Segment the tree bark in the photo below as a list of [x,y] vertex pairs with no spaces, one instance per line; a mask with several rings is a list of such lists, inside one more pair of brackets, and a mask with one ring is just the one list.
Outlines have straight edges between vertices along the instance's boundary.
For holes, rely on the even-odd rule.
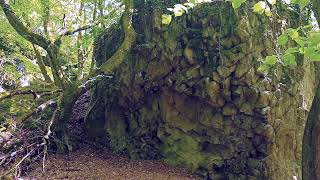
[[112,73],[115,69],[119,67],[120,65],[125,59],[130,51],[136,40],[137,35],[132,24],[132,20],[134,5],[134,1],[132,0],[125,0],[125,11],[123,15],[122,22],[122,27],[124,31],[125,35],[125,37],[122,43],[115,53],[103,64],[100,67],[100,69],[103,73],[108,74]]
[[[320,85],[320,81],[317,81],[318,85],[316,91],[312,104],[307,120],[307,122],[305,126],[302,149],[302,180],[320,180],[320,142],[319,144],[320,138]],[[312,0],[312,9],[315,15],[318,25],[320,25],[320,1],[316,0]],[[319,70],[319,64],[316,64]]]
[[52,83],[52,81],[50,77],[47,72],[45,65],[43,61],[43,59],[40,53],[37,49],[34,44],[32,44],[33,48],[34,49],[37,61],[37,63],[43,76],[45,80],[45,82]]

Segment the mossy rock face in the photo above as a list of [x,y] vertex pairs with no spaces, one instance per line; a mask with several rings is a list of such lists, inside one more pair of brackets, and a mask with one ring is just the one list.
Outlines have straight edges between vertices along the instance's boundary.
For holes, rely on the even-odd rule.
[[[142,24],[137,30],[140,36],[128,59],[115,73],[115,80],[111,83],[107,81],[98,84],[93,93],[92,109],[87,117],[88,132],[98,135],[107,142],[107,145],[117,152],[126,154],[132,158],[155,159],[161,158],[173,164],[190,168],[195,172],[209,179],[286,179],[294,175],[301,177],[300,159],[301,155],[301,142],[306,115],[300,108],[302,102],[309,103],[312,96],[315,82],[313,65],[301,60],[301,69],[293,70],[275,66],[270,76],[257,72],[260,60],[271,53],[267,50],[273,48],[268,39],[273,39],[267,35],[271,24],[264,16],[254,14],[247,6],[235,12],[228,2],[215,2],[200,5],[187,14],[173,20],[171,25],[163,26],[158,23],[162,8],[151,11],[146,15],[136,14],[134,27]],[[95,57],[101,62],[105,61],[99,53],[108,49],[104,45],[110,43],[119,34],[114,34],[113,39],[101,38],[96,45],[101,46]],[[290,19],[290,13],[281,12],[279,15]],[[151,1],[144,2],[138,1],[149,8]],[[308,91],[307,96],[303,98],[298,94],[303,94]],[[276,22],[272,27],[281,27]],[[299,21],[291,23],[296,26]]]

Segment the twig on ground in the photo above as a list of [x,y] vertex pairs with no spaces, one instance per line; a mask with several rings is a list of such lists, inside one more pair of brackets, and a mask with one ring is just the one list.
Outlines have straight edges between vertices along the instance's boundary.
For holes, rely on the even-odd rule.
[[54,112],[50,120],[47,128],[47,132],[46,135],[44,135],[42,139],[44,146],[43,154],[42,163],[42,171],[45,172],[45,162],[48,148],[47,146],[47,142],[49,139],[52,132],[51,129],[52,124],[56,117],[59,112],[59,108],[57,108]]
[[12,171],[17,169],[23,161],[27,158],[33,153],[34,149],[30,151],[15,165],[14,166],[14,167],[7,171],[4,175],[7,175],[12,172]]

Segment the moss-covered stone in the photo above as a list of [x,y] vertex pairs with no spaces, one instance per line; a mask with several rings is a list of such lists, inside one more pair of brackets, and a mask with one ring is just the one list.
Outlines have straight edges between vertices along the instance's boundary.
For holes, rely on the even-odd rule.
[[[148,15],[137,14],[134,19],[134,26],[141,22],[145,27],[137,27],[140,37],[127,60],[115,73],[117,88],[110,88],[107,82],[98,85],[93,93],[92,110],[88,113],[87,124],[89,134],[95,134],[95,130],[107,140],[108,146],[133,158],[162,158],[175,165],[187,167],[209,179],[284,179],[301,174],[300,170],[301,144],[297,142],[301,139],[305,115],[299,111],[303,100],[297,92],[304,92],[312,83],[304,84],[304,88],[299,87],[304,77],[314,77],[298,70],[287,70],[277,67],[275,73],[267,76],[256,71],[261,59],[270,53],[266,48],[273,48],[269,41],[262,41],[260,37],[272,39],[267,33],[271,24],[266,19],[255,14],[246,5],[235,12],[228,2],[216,2],[199,5],[187,14],[173,20],[172,25],[164,26],[155,22],[159,17],[165,8],[155,8],[157,12],[142,11]],[[113,36],[110,40],[102,38],[97,43],[100,49],[96,54],[97,62],[106,58],[101,51],[108,48],[104,45],[113,43]],[[138,1],[142,8],[158,2],[166,8],[167,4],[162,1]],[[291,22],[289,14],[280,14],[285,17]],[[275,21],[272,27],[282,27]]]

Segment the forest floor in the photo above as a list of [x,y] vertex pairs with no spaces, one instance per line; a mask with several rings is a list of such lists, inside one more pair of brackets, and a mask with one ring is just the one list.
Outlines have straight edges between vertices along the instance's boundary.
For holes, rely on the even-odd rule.
[[184,169],[170,166],[159,160],[131,160],[126,157],[104,152],[100,152],[93,148],[87,147],[82,147],[82,148],[67,155],[54,155],[48,158],[45,165],[46,172],[42,174],[42,164],[40,163],[35,169],[30,172],[24,180],[31,179],[94,179],[117,180],[187,180],[200,179]]
[[[115,180],[186,180],[201,179],[185,169],[171,166],[160,160],[131,160],[124,156],[114,154],[109,151],[98,149],[86,143],[80,145],[80,149],[65,155],[54,154],[49,156],[45,162],[45,173],[42,172],[42,163],[34,164],[32,169],[23,179],[25,180],[32,179],[92,179]],[[73,114],[69,126],[71,133],[81,136],[82,134],[83,121],[84,113],[90,99],[88,94],[84,94],[76,103],[73,109]]]

